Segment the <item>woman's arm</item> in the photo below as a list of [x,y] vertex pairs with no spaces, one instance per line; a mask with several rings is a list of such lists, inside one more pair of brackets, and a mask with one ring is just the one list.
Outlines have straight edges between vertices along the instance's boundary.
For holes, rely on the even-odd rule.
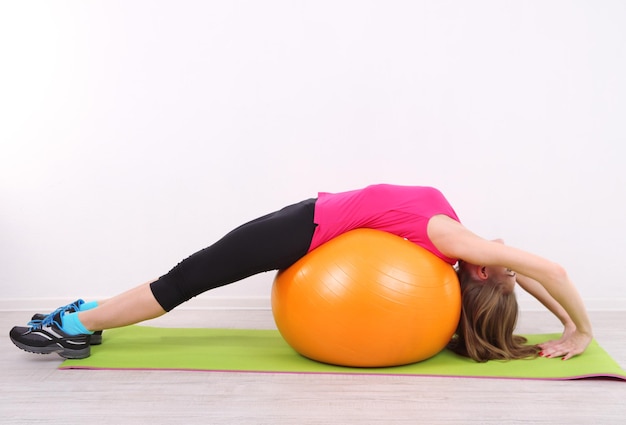
[[476,235],[457,222],[447,217],[439,215],[431,218],[428,227],[428,234],[432,242],[443,254],[452,258],[458,258],[473,264],[489,266],[501,266],[509,268],[540,283],[552,299],[556,301],[565,311],[576,327],[575,331],[557,341],[552,341],[541,346],[545,356],[562,356],[566,359],[583,352],[592,339],[592,327],[581,297],[565,271],[561,266],[539,256],[493,241],[486,240]]
[[576,331],[576,326],[566,311],[546,290],[541,283],[520,273],[516,273],[516,282],[527,292],[530,294],[540,302],[561,321],[564,327],[563,336],[566,338]]
[[552,347],[561,344],[571,337],[575,338],[576,326],[565,309],[550,295],[541,283],[531,278],[520,273],[517,273],[516,278],[518,284],[526,291],[535,297],[539,301],[561,321],[564,327],[563,334],[559,340],[546,342],[538,345],[544,350],[540,354],[548,357],[552,357]]

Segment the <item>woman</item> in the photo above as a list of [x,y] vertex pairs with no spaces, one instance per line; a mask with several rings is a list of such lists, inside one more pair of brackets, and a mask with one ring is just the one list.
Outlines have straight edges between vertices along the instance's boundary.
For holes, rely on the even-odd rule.
[[583,352],[592,339],[591,325],[580,296],[562,267],[538,256],[505,245],[500,241],[488,241],[477,236],[462,225],[452,207],[439,191],[430,187],[383,185],[374,185],[363,189],[334,194],[320,193],[318,197],[289,206],[240,226],[212,245],[187,258],[162,277],[103,302],[75,303],[58,309],[41,320],[34,320],[26,327],[14,327],[10,333],[11,340],[20,348],[35,353],[58,352],[62,357],[79,358],[90,356],[89,343],[93,331],[124,326],[160,316],[200,293],[266,271],[286,268],[313,249],[339,235],[355,228],[371,228],[389,232],[408,239],[451,264],[457,263],[462,293],[462,314],[457,333],[449,345],[454,351],[477,360],[524,358],[538,354],[538,347],[523,345],[523,338],[512,335],[518,312],[513,290],[516,281],[540,301],[562,321],[565,328],[561,339],[540,344],[543,356],[567,359]]

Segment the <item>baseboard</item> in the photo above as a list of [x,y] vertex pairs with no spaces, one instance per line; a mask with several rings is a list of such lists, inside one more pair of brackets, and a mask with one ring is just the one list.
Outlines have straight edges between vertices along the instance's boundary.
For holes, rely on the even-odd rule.
[[[177,307],[177,310],[271,310],[271,303],[269,297],[197,297]],[[0,298],[0,311],[15,311],[46,312],[51,311],[60,306],[67,304],[75,300],[64,298],[16,298],[10,299],[4,298]],[[96,300],[104,298],[95,296],[93,297],[85,297],[84,300]]]
[[[206,296],[194,298],[176,309],[183,310],[271,310],[270,297],[214,297]],[[18,298],[14,299],[6,298],[0,298],[0,311],[15,311],[46,312],[72,301],[66,298]],[[588,311],[626,311],[626,298],[594,298],[584,300]],[[546,309],[533,298],[519,298],[520,311],[540,311]],[[101,297],[87,297],[86,300],[98,299]]]

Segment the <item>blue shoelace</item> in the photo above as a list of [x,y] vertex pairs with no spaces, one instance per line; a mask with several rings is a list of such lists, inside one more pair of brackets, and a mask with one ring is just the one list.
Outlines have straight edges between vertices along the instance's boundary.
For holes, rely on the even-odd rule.
[[[79,311],[80,307],[85,302],[81,299],[74,302],[58,308],[49,314],[45,318],[38,320],[31,320],[26,324],[32,329],[40,329],[45,326],[51,326],[54,322],[54,318],[56,314],[61,313],[61,318],[65,312],[70,311],[75,312]],[[56,323],[58,327],[62,327],[60,323]]]

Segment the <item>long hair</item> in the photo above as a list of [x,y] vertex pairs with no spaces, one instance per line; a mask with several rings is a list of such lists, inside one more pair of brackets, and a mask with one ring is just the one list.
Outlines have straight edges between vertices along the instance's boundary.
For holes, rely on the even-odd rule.
[[450,349],[458,354],[471,358],[478,362],[483,362],[496,359],[503,360],[519,359],[536,357],[540,349],[534,345],[526,345],[527,341],[524,337],[513,334],[516,325],[518,314],[518,304],[513,291],[506,293],[503,286],[496,282],[474,280],[469,274],[459,271],[459,280],[461,285],[462,303],[461,316],[456,334],[448,345]]

